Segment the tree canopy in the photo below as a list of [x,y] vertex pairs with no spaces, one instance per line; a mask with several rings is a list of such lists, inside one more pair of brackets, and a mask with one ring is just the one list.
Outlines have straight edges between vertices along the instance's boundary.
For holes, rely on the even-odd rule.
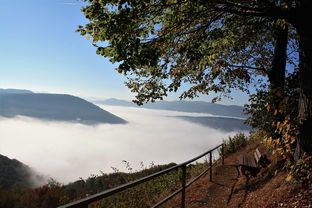
[[[138,104],[163,98],[167,93],[172,91],[176,92],[184,83],[190,84],[190,88],[181,94],[180,98],[193,98],[200,93],[207,94],[211,92],[219,93],[219,97],[228,95],[234,87],[247,92],[250,84],[257,85],[260,81],[258,76],[267,79],[263,86],[270,85],[271,95],[277,97],[282,95],[287,77],[298,73],[297,79],[299,83],[298,122],[301,134],[299,141],[311,147],[312,107],[312,84],[308,79],[312,74],[312,57],[311,32],[306,21],[311,15],[311,0],[254,0],[250,1],[232,0],[181,0],[84,0],[88,4],[82,10],[90,22],[84,26],[79,26],[78,31],[83,35],[92,36],[93,45],[97,47],[97,54],[107,57],[113,62],[121,63],[116,71],[127,76],[128,80],[126,84],[136,95]],[[305,146],[305,151],[310,152],[312,148]],[[274,88],[279,89],[277,93]]]
[[271,18],[232,14],[225,11],[222,6],[213,1],[152,1],[148,2],[144,1],[90,1],[91,4],[82,10],[91,22],[85,26],[78,29],[82,35],[88,34],[93,37],[93,42],[97,49],[97,53],[109,58],[113,62],[121,63],[116,71],[128,75],[129,81],[126,85],[134,92],[138,94],[137,99],[140,104],[145,101],[160,99],[170,91],[176,91],[184,83],[189,83],[193,86],[181,95],[181,98],[193,97],[200,93],[208,94],[210,91],[219,92],[223,95],[228,95],[232,88],[238,88],[242,90],[247,90],[255,75],[266,73],[270,68],[270,62],[273,52],[273,25],[284,25],[281,21],[272,22]]

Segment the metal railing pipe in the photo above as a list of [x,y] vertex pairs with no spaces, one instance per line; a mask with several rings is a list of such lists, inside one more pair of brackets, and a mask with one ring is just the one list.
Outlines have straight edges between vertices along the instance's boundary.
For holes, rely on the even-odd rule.
[[[165,174],[179,169],[180,168],[182,168],[182,188],[172,194],[156,204],[156,205],[152,206],[155,207],[159,206],[167,201],[179,193],[182,192],[181,206],[183,208],[185,207],[185,190],[193,181],[190,183],[186,184],[186,171],[187,165],[191,163],[208,154],[210,155],[210,169],[209,167],[210,173],[210,178],[212,182],[212,151],[213,151],[221,147],[224,144],[220,144],[214,148],[192,159],[180,164],[166,169],[150,175],[122,185],[111,189],[107,190],[101,192],[87,197],[67,204],[57,207],[60,208],[83,208],[88,207],[88,205],[94,202],[105,198],[114,194],[116,194],[127,189],[148,181]],[[199,175],[202,176],[204,173],[203,173]],[[206,173],[208,169],[204,171]],[[195,177],[198,179],[201,177]]]

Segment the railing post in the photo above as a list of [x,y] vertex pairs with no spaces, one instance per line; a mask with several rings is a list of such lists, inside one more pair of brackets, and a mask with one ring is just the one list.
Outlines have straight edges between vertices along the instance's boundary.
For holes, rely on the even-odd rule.
[[210,181],[212,181],[212,151],[210,151],[209,159],[210,167]]
[[222,165],[224,165],[224,143],[222,143],[222,147],[221,151],[222,157]]
[[186,181],[186,164],[182,166],[182,181],[181,179],[182,186],[182,190],[181,195],[182,193],[181,200],[181,208],[185,208],[185,197]]

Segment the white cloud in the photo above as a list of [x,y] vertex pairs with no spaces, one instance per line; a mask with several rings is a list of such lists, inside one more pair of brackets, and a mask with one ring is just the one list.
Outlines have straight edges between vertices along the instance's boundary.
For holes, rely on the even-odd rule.
[[77,180],[80,177],[86,178],[92,174],[100,174],[100,171],[107,172],[112,172],[111,166],[119,169],[124,172],[126,170],[121,160],[127,160],[134,169],[139,169],[139,165],[142,160],[147,165],[153,162],[156,164],[165,164],[171,162],[180,163],[198,155],[222,142],[222,140],[235,133],[226,133],[200,125],[195,124],[169,116],[182,115],[178,112],[124,107],[105,106],[101,106],[106,110],[127,120],[130,123],[123,125],[114,125],[106,124],[95,126],[88,126],[79,124],[56,122],[45,122],[38,120],[22,117],[11,119],[0,119],[0,153],[11,158],[15,158],[32,167],[39,172],[54,178],[58,181],[65,183]]

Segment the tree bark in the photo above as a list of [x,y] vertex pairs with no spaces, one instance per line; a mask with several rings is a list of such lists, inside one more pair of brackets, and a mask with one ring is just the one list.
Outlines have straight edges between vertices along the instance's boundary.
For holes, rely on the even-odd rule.
[[297,29],[299,36],[299,73],[300,91],[298,109],[298,117],[300,130],[299,143],[301,150],[311,155],[312,151],[312,39],[312,33],[310,23],[312,16],[312,0],[307,0],[302,2],[300,8],[297,13],[297,17],[295,26]]
[[[269,98],[271,112],[268,113],[273,114],[276,110],[280,110],[284,108],[284,105],[282,105],[285,93],[285,84],[287,55],[288,33],[288,27],[286,24],[285,27],[277,27],[274,32],[274,37],[275,41],[274,46],[274,51],[271,68],[268,72],[268,77],[270,85],[269,92],[270,100]],[[275,121],[280,121],[284,119],[280,114],[276,114],[274,113]],[[273,130],[271,135],[277,138],[283,136],[277,133]]]
[[270,84],[270,93],[274,100],[279,100],[279,98],[283,95],[285,83],[286,61],[287,57],[287,53],[288,31],[288,27],[286,26],[283,28],[277,28],[275,32],[275,43],[274,54],[272,62],[272,67],[270,71],[268,72],[268,76]]

